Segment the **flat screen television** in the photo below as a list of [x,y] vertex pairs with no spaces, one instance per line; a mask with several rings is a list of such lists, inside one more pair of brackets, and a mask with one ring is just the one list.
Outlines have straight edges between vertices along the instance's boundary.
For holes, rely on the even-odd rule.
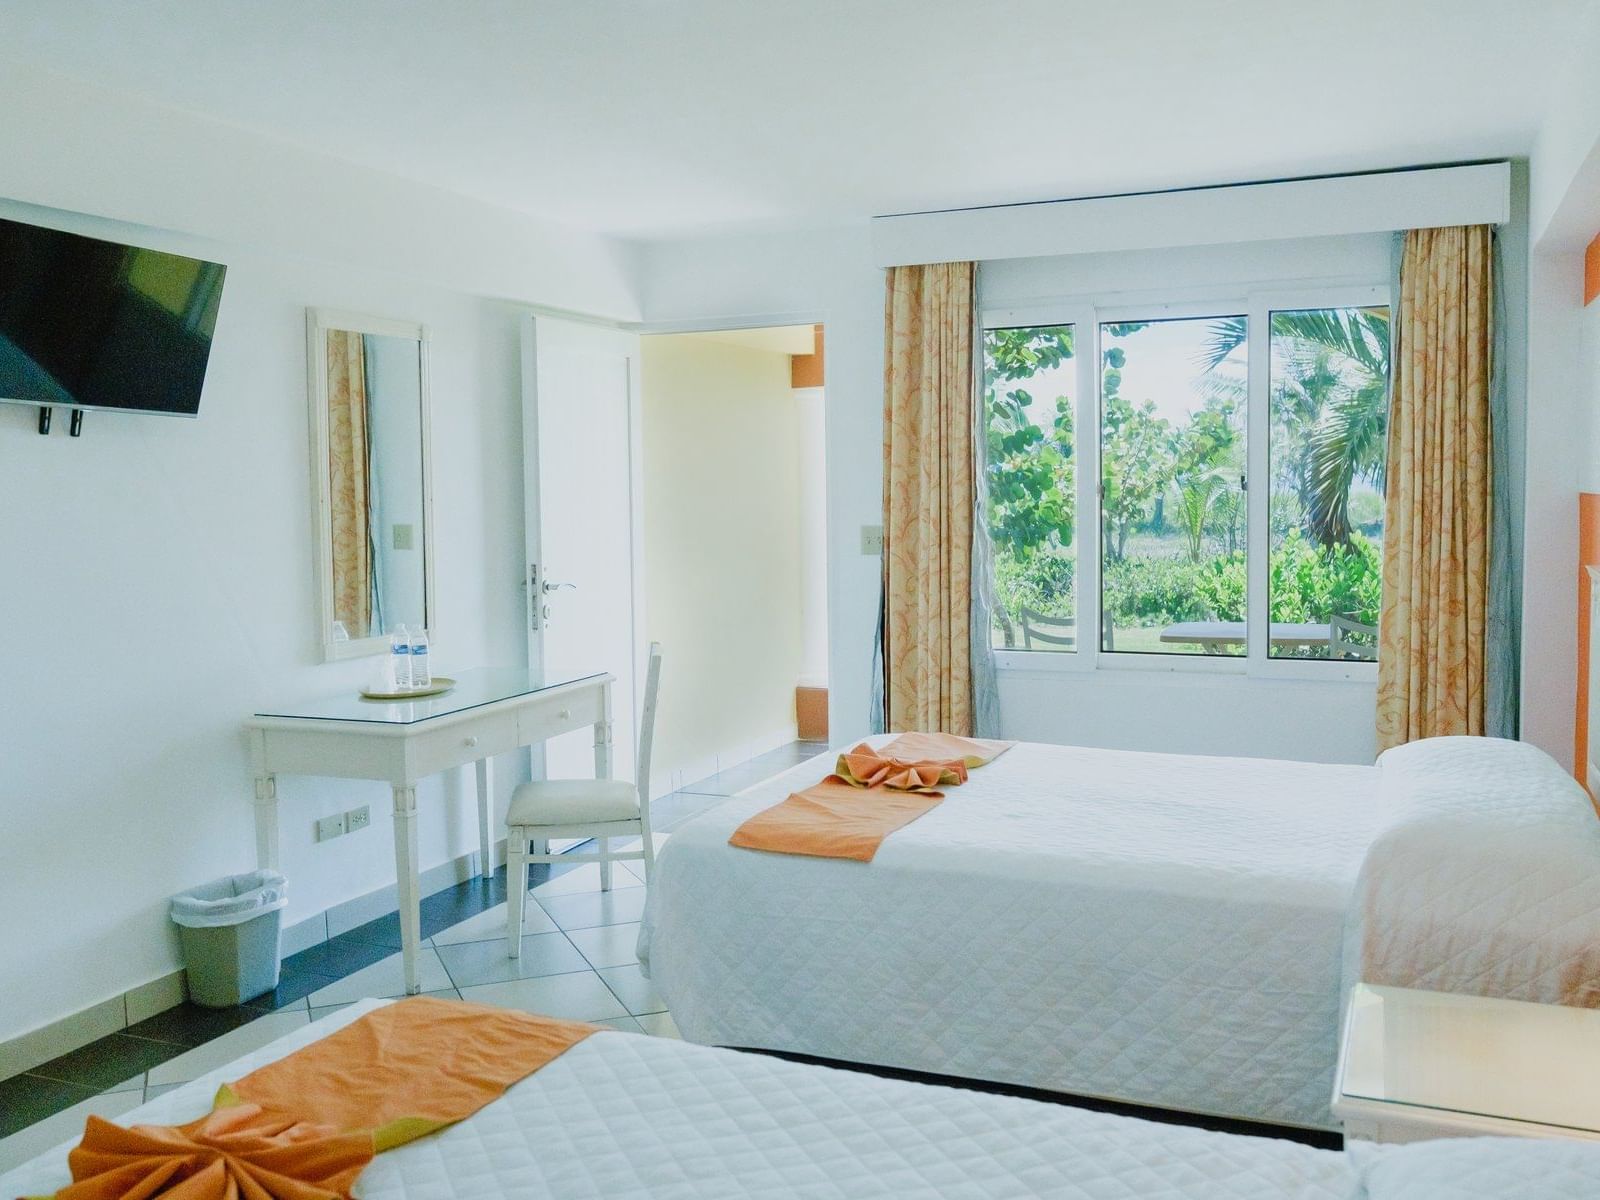
[[226,269],[219,264],[0,219],[0,400],[33,405],[195,416],[198,410]]

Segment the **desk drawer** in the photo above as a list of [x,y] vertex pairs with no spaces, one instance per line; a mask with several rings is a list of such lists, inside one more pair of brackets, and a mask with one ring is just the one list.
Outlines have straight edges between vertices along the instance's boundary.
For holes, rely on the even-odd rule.
[[445,728],[420,734],[410,739],[413,770],[418,778],[483,758],[511,751],[519,745],[517,719],[515,713],[502,713],[456,723]]
[[519,714],[519,737],[524,744],[534,744],[573,730],[593,726],[604,718],[604,696],[600,688],[556,696],[541,698],[523,708]]

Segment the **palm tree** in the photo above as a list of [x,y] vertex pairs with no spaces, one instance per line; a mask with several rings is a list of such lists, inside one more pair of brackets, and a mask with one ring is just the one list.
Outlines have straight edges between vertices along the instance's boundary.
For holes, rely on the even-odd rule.
[[1174,481],[1178,501],[1176,507],[1180,528],[1184,535],[1189,562],[1198,563],[1204,559],[1204,537],[1214,513],[1222,507],[1232,492],[1233,481],[1227,468],[1219,466],[1205,466],[1178,476]]
[[[1281,341],[1275,348],[1289,368],[1275,398],[1286,402],[1299,423],[1309,423],[1303,447],[1293,465],[1304,509],[1307,534],[1327,549],[1349,543],[1352,532],[1349,516],[1350,489],[1359,478],[1382,488],[1387,430],[1390,322],[1387,308],[1346,308],[1274,312],[1271,333]],[[1215,320],[1203,361],[1207,372],[1217,368],[1247,337],[1246,317]]]

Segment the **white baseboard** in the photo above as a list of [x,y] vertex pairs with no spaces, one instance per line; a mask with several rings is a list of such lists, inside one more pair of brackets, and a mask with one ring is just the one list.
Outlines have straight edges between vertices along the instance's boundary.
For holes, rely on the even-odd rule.
[[797,725],[790,723],[755,738],[747,740],[713,754],[701,756],[662,772],[653,772],[651,798],[656,799],[792,743],[798,739]]
[[[0,1043],[0,1080],[7,1079],[183,1003],[186,996],[185,972],[180,968],[98,1003]],[[279,953],[286,957],[397,910],[397,889],[391,885],[339,904],[282,930]],[[475,852],[470,852],[421,872],[422,893],[425,897],[475,877]],[[495,864],[504,863],[504,839],[495,845]]]
[[9,1078],[142,1021],[182,1002],[186,996],[184,971],[180,968],[40,1027],[0,1042],[0,1079]]

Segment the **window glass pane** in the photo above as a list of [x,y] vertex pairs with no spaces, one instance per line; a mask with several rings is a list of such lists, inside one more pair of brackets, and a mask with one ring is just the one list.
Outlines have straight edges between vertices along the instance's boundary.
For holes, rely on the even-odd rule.
[[984,391],[987,426],[988,524],[994,559],[993,643],[997,648],[1070,653],[1077,645],[1074,434],[1073,430],[1074,328],[1070,325],[985,330]]
[[1270,561],[1269,600],[1273,633],[1269,653],[1274,657],[1375,661],[1380,598],[1384,476],[1387,440],[1389,349],[1388,307],[1279,310],[1271,314],[1270,393]]
[[1110,652],[1241,655],[1245,653],[1247,511],[1243,482],[1246,460],[1247,320],[1243,315],[1102,324],[1101,392],[1102,648]]

